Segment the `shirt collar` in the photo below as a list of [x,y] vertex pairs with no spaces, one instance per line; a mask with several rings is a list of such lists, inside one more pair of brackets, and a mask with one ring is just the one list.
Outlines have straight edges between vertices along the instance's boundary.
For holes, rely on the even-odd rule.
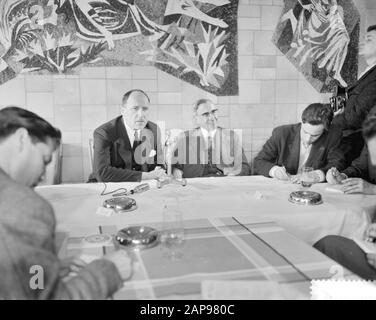
[[376,62],[373,64],[368,66],[360,75],[358,79],[359,79],[364,75],[370,70],[374,67],[376,66]]
[[[127,132],[129,140],[130,140],[131,144],[133,144],[135,134],[135,130],[129,127],[126,122],[123,116],[123,122]],[[140,130],[136,130],[138,131],[139,134],[140,132]]]
[[300,145],[304,147],[306,149],[308,149],[311,145],[312,147],[312,144],[308,145],[306,145],[303,141],[303,126],[301,126],[300,135]]
[[210,132],[207,130],[201,127],[200,130],[201,128],[201,132],[205,140],[207,140],[210,134],[211,138],[214,138],[215,134],[217,129],[214,130]]

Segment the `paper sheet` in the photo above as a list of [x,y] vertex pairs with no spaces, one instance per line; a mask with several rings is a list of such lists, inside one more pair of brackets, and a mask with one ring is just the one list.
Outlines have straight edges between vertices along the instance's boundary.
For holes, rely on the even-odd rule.
[[337,185],[331,185],[325,188],[327,189],[324,190],[331,192],[344,194],[343,187],[343,185],[339,184]]

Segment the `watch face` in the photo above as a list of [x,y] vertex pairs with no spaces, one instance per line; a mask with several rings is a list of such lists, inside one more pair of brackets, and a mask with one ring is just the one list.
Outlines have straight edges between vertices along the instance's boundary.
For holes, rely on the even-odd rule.
[[103,204],[104,207],[114,209],[117,211],[133,210],[136,205],[136,201],[132,198],[126,197],[119,197],[117,198],[113,198],[105,200]]

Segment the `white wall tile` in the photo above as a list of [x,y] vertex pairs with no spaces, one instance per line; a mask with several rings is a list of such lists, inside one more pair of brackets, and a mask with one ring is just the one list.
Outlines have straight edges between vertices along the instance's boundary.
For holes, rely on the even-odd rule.
[[100,105],[83,105],[81,108],[82,126],[82,130],[88,131],[92,130],[93,131],[94,130],[99,126],[106,122],[107,122],[107,113],[106,106]]
[[84,106],[85,104],[90,105],[97,104],[101,105],[105,105],[106,103],[107,94],[106,89],[106,82],[105,80],[95,79],[96,80],[88,79],[81,79],[80,81],[81,93],[81,102]]
[[54,116],[54,110],[53,95],[51,92],[47,93],[43,92],[44,93],[38,92],[35,92],[31,93],[27,93],[27,107],[30,111],[34,112],[40,116],[44,118],[53,118]]
[[11,105],[24,106],[26,102],[25,82],[25,78],[18,79],[20,78],[16,78],[4,83],[4,84],[0,85],[0,102],[2,106]]
[[53,77],[53,85],[54,101],[55,105],[81,105],[80,90],[80,81],[75,79],[57,78]]

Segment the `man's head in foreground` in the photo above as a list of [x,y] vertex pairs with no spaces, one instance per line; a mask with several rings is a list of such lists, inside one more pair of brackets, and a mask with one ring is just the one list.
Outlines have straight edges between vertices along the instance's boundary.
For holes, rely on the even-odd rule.
[[6,107],[0,111],[0,168],[6,172],[12,179],[24,185],[31,187],[35,187],[42,179],[45,173],[46,166],[51,162],[53,152],[60,144],[61,136],[61,132],[45,120],[34,113],[18,107]]

